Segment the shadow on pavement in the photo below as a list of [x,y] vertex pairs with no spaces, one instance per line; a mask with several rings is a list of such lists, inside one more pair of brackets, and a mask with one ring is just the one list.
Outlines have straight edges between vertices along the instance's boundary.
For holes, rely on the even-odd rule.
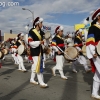
[[[29,80],[27,80],[27,81],[18,87],[13,90],[13,91],[6,95],[2,97],[0,97],[0,100],[11,100],[15,95],[16,97],[16,93],[17,95],[20,91],[24,90],[22,89],[24,88],[29,84]],[[24,99],[19,99],[22,100],[28,100],[26,99],[22,98]]]
[[52,76],[52,75],[51,67],[47,64],[49,63],[46,63],[45,65],[46,69],[45,67],[44,72],[49,73],[51,73],[51,74],[44,74],[44,79],[45,83],[48,83],[50,79]]
[[9,69],[5,71],[1,73],[0,72],[0,76],[7,74],[9,74],[15,71],[17,69]]
[[86,90],[87,91],[93,92],[92,91],[93,79],[93,75],[95,75],[91,72],[87,73],[81,73],[83,74],[83,78],[86,83],[90,86],[90,89]]
[[[73,73],[71,72],[70,66],[66,66],[66,67],[64,67],[64,72],[66,74],[68,72],[70,73],[66,75],[67,76],[68,75],[68,76],[71,76],[71,77],[68,77],[68,80],[65,80],[66,81],[65,87],[63,93],[62,94],[61,100],[77,100],[77,74],[76,73]],[[72,79],[71,77],[73,77]],[[73,79],[74,78],[74,80]],[[75,81],[74,81],[75,80]],[[72,82],[73,81],[73,82]]]

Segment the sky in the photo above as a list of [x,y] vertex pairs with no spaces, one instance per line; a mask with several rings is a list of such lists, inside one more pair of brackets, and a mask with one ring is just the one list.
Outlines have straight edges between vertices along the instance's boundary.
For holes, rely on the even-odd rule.
[[29,31],[25,30],[25,28],[26,25],[29,24],[29,28],[32,28],[32,13],[27,10],[22,10],[22,8],[25,8],[31,10],[33,12],[34,18],[38,17],[42,17],[44,20],[43,25],[50,26],[52,30],[51,32],[54,33],[55,28],[60,25],[64,26],[64,33],[67,33],[69,31],[74,31],[74,25],[77,24],[82,23],[85,18],[89,16],[91,11],[93,11],[98,8],[100,7],[100,0],[0,0],[0,29],[3,36],[3,33],[8,33],[12,28],[12,32],[14,33],[18,33],[22,32],[26,33]]

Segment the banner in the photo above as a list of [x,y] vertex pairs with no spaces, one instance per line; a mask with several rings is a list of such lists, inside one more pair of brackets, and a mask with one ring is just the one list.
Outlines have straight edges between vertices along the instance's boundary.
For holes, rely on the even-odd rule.
[[51,27],[45,26],[43,26],[43,30],[51,31]]

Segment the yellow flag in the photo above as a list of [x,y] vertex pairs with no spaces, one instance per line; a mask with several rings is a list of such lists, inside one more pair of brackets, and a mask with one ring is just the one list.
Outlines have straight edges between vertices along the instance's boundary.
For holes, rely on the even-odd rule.
[[75,31],[81,29],[79,28],[84,28],[86,26],[83,24],[75,24],[74,27]]

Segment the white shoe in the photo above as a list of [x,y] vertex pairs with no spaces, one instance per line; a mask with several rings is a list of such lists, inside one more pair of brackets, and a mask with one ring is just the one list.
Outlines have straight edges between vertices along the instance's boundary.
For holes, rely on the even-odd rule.
[[62,79],[66,80],[69,79],[65,76],[61,76]]
[[18,65],[18,63],[15,63],[13,64]]
[[38,82],[31,80],[30,79],[30,83],[37,85],[38,85]]
[[74,69],[74,70],[71,71],[75,73],[76,73],[78,72]]
[[98,95],[93,95],[93,93],[91,97],[96,99],[100,100],[100,96]]
[[40,87],[44,88],[48,87],[48,85],[44,83],[42,83],[41,85],[40,83]]
[[86,70],[86,74],[87,73],[91,72],[91,69],[87,69],[89,70]]
[[24,72],[28,71],[25,69],[24,70],[22,69],[23,73]]
[[17,69],[17,70],[22,71],[21,69]]
[[45,68],[45,66],[42,67]]

